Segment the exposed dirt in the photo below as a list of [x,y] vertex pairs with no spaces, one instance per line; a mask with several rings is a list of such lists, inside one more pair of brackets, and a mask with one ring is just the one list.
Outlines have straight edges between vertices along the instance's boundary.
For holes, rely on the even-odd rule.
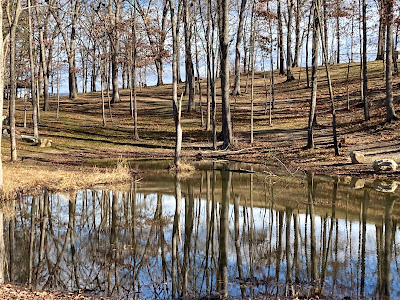
[[[228,159],[267,164],[283,164],[290,170],[302,169],[328,174],[354,175],[365,177],[386,177],[400,179],[400,172],[392,172],[388,174],[375,174],[372,169],[372,162],[378,158],[391,158],[400,163],[400,139],[399,122],[385,123],[385,102],[383,70],[383,62],[371,62],[368,67],[369,79],[370,121],[364,122],[363,106],[360,100],[359,64],[351,64],[348,85],[347,80],[347,64],[332,65],[332,76],[337,114],[340,155],[335,157],[332,144],[331,114],[324,68],[319,71],[317,115],[318,125],[315,129],[315,149],[306,150],[309,101],[311,90],[307,88],[305,69],[294,69],[295,81],[285,83],[285,77],[275,75],[276,88],[275,107],[271,111],[271,124],[269,124],[270,96],[265,97],[265,84],[262,74],[258,73],[255,80],[254,133],[254,143],[250,145],[250,97],[246,90],[246,76],[242,76],[242,96],[231,98],[231,108],[236,145],[226,151],[212,151],[212,130],[205,127],[207,111],[205,88],[206,82],[202,81],[202,98],[204,122],[202,127],[197,96],[196,111],[188,113],[183,111],[183,158],[188,161],[196,159]],[[138,108],[139,140],[133,140],[133,120],[130,116],[129,91],[121,90],[122,102],[111,105],[112,121],[106,103],[107,123],[103,128],[101,110],[101,98],[99,92],[81,95],[75,101],[63,98],[60,103],[60,117],[56,118],[56,99],[51,99],[51,112],[41,112],[40,135],[52,140],[54,144],[49,148],[41,148],[26,142],[18,141],[18,150],[19,158],[25,165],[70,166],[89,166],[105,164],[108,159],[117,159],[121,157],[132,159],[172,158],[174,153],[174,125],[172,116],[171,85],[165,85],[160,87],[147,87],[138,91]],[[30,113],[28,111],[28,128],[23,128],[23,104],[21,99],[17,107],[17,121],[18,131],[22,134],[32,134]],[[366,154],[367,163],[362,165],[352,165],[348,153],[353,150],[360,150]],[[6,169],[9,162],[9,138],[3,138],[3,159]],[[398,91],[400,84],[399,76],[394,77],[395,107],[399,107],[400,99]],[[217,109],[217,130],[220,130],[221,119],[220,110],[220,99],[218,94]],[[270,84],[268,72],[266,83]],[[181,84],[180,91],[185,87]],[[186,101],[182,107],[186,108]]]

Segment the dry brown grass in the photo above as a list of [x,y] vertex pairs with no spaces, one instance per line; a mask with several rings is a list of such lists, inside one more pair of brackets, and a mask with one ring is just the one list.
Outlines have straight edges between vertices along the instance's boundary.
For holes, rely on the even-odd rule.
[[190,177],[190,175],[192,175],[195,170],[195,167],[191,164],[187,162],[183,161],[179,163],[178,166],[172,165],[169,169],[170,172],[174,172],[178,173],[180,178],[183,178]]
[[33,166],[27,166],[22,163],[7,164],[4,168],[4,177],[3,200],[15,199],[20,192],[31,192],[33,193],[41,191],[45,188],[54,191],[60,191],[75,190],[107,184],[118,184],[126,182],[132,179],[131,173],[128,165],[125,161],[120,161],[115,168],[78,168],[70,169],[53,167]]

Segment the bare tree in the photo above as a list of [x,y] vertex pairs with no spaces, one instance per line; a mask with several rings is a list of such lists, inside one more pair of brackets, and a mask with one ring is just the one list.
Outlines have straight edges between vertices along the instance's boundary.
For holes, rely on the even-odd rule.
[[281,4],[281,0],[277,0],[277,9],[278,29],[278,45],[279,53],[278,57],[279,57],[278,63],[279,69],[279,74],[281,75],[285,75],[284,65],[284,61],[283,42],[283,38],[282,19]]
[[10,28],[10,53],[9,51],[10,59],[10,71],[9,69],[10,82],[9,86],[10,92],[10,99],[9,114],[10,122],[11,156],[11,161],[17,161],[16,134],[16,129],[15,112],[17,84],[16,63],[16,32],[20,15],[22,9],[21,4],[21,0],[17,0],[14,4],[7,0],[7,17],[9,22]]
[[303,1],[300,0],[296,0],[295,15],[295,42],[294,57],[292,65],[294,67],[298,67],[299,65],[299,58],[300,54],[301,42],[302,38],[300,36],[300,25],[302,13]]
[[111,23],[111,30],[108,31],[109,38],[110,40],[111,52],[112,90],[112,98],[111,103],[117,103],[120,101],[119,86],[119,72],[118,68],[119,64],[120,46],[120,30],[119,25],[121,10],[122,1],[118,0],[109,0],[108,7],[109,18]]
[[172,70],[172,97],[173,111],[176,133],[174,164],[178,168],[180,163],[181,157],[182,138],[181,117],[181,112],[182,96],[179,102],[178,101],[177,88],[178,90],[177,56],[178,52],[177,50],[179,46],[178,43],[177,30],[176,25],[177,27],[176,15],[173,0],[169,0],[171,22],[172,30],[173,51]]
[[32,111],[33,129],[34,137],[37,138],[39,137],[38,126],[38,108],[36,94],[35,70],[35,66],[33,50],[33,31],[32,27],[31,6],[31,2],[32,1],[28,0],[28,18],[29,40],[29,54],[30,62],[31,84],[31,91],[32,107]]
[[363,81],[362,85],[363,91],[364,115],[365,121],[367,121],[370,119],[369,112],[368,91],[368,86],[367,65],[367,30],[366,13],[367,3],[366,5],[366,0],[362,0],[362,30],[363,34],[362,55],[362,73],[363,71],[362,77]]
[[[45,6],[36,6],[37,23],[39,31],[39,44],[40,64],[40,68],[42,72],[43,84],[43,111],[50,111],[49,90],[50,65],[52,48],[52,43],[48,38],[50,28],[49,27],[51,13],[49,8]],[[47,55],[47,49],[49,49],[49,55]]]
[[287,34],[287,45],[286,54],[287,60],[286,58],[287,74],[286,72],[288,82],[294,80],[294,77],[292,71],[292,49],[291,51],[292,45],[292,40],[291,36],[292,28],[292,22],[293,14],[294,4],[293,0],[288,0],[287,4],[288,6],[288,13]]
[[378,36],[377,55],[376,60],[384,60],[385,40],[385,6],[384,4],[385,0],[377,0],[377,4],[379,16],[379,23]]
[[[163,85],[163,59],[166,54],[165,45],[166,36],[167,32],[167,26],[168,0],[162,0],[162,16],[157,15],[160,10],[159,7],[152,9],[151,5],[154,4],[152,1],[149,1],[147,7],[144,7],[145,4],[138,0],[136,0],[137,7],[138,11],[141,16],[143,20],[145,29],[149,43],[150,49],[153,56],[157,74],[157,86]],[[153,9],[157,12],[155,17],[151,16]],[[155,3],[157,5],[159,3]]]
[[[49,3],[50,9],[64,40],[65,48],[67,55],[68,61],[69,79],[68,83],[69,89],[69,98],[74,99],[76,98],[78,92],[77,89],[76,66],[76,33],[78,18],[79,18],[82,6],[80,0],[71,1],[69,10],[67,7],[67,11],[71,14],[70,22],[67,21],[67,13],[64,13],[63,18],[60,17],[60,13],[63,9],[60,6],[61,4],[54,0],[45,0]],[[68,36],[67,28],[70,28],[70,35],[68,39]]]
[[318,26],[320,26],[319,22],[318,13],[320,9],[320,1],[316,0],[318,1],[313,2],[312,12],[313,16],[313,26],[312,35],[313,33],[312,42],[312,60],[311,83],[311,96],[309,116],[308,123],[308,137],[307,148],[314,148],[314,138],[313,134],[314,124],[314,120],[316,112],[317,87],[318,77],[317,78],[318,67],[319,42],[319,33]]
[[386,121],[390,122],[398,119],[396,115],[395,109],[393,103],[393,42],[393,22],[394,24],[393,10],[394,0],[385,0],[386,8],[386,28],[387,32],[386,33]]
[[218,0],[219,28],[220,61],[221,94],[222,96],[222,126],[223,144],[223,148],[228,148],[233,142],[233,133],[232,128],[230,108],[230,104],[229,81],[229,0]]
[[[3,29],[3,7],[4,6],[0,5],[0,62],[0,117],[2,121],[3,112],[4,92],[4,52]],[[4,267],[5,257],[4,252],[5,252],[4,248],[3,227],[3,214],[4,213],[0,212],[0,283],[4,282],[4,270],[3,272]],[[0,154],[0,192],[4,191],[3,190],[3,171],[2,158]],[[0,148],[2,144],[2,134],[0,134]],[[2,132],[2,128],[3,122],[0,122],[0,132]]]
[[235,63],[235,76],[234,87],[232,93],[234,95],[239,95],[241,94],[240,85],[240,66],[241,50],[243,38],[243,31],[245,12],[247,0],[241,0],[240,10],[239,15],[239,22],[237,31],[236,42]]
[[194,92],[195,92],[194,87],[194,69],[192,55],[192,49],[191,51],[192,45],[192,13],[191,8],[193,5],[191,0],[183,0],[184,18],[184,27],[185,49],[185,58],[186,80],[186,90],[185,94],[188,94],[189,99],[188,100],[188,104],[187,111],[190,112],[195,109]]

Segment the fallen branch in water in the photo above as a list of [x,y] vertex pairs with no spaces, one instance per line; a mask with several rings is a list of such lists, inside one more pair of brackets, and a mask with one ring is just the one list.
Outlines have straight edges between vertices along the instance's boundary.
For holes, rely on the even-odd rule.
[[259,147],[242,148],[244,149],[234,150],[217,150],[207,151],[203,151],[197,154],[197,156],[216,157],[224,156],[233,155],[241,153],[246,153],[247,151],[250,152],[251,150],[255,150],[262,149],[265,147],[261,147],[257,146]]
[[227,171],[231,172],[244,173],[258,173],[255,171],[244,169],[226,169],[216,168],[213,170],[220,171]]

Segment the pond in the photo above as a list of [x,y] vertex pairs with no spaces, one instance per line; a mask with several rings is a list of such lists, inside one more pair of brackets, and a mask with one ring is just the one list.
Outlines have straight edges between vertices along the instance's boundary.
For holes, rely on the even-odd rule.
[[45,189],[37,196],[23,195],[6,207],[0,215],[0,245],[3,239],[5,247],[1,256],[5,259],[4,277],[6,281],[31,285],[37,289],[81,290],[96,295],[141,299],[169,299],[184,296],[195,298],[207,295],[216,294],[237,298],[249,297],[322,296],[333,299],[372,297],[400,297],[400,232],[399,228],[400,208],[396,183],[312,175],[300,172],[292,173],[233,163],[215,163],[198,165],[196,172],[179,176],[163,171],[150,171],[139,173],[141,177],[126,186],[106,186],[102,188],[56,193]]

